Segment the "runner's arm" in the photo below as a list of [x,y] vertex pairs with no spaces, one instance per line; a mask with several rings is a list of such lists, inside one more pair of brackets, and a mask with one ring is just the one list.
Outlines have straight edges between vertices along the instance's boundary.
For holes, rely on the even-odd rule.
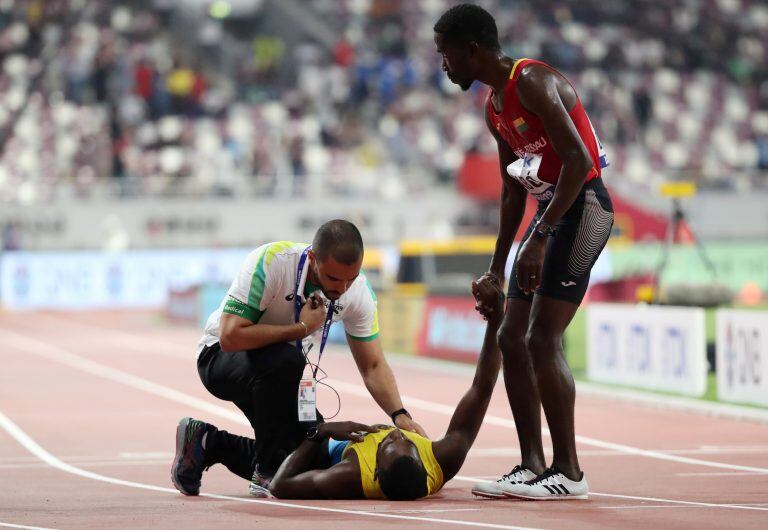
[[312,462],[322,444],[305,441],[291,454],[270,483],[270,492],[276,497],[282,499],[357,499],[363,497],[359,468],[349,461],[345,461],[326,469],[308,470],[291,476],[292,471],[282,472],[287,462],[291,466],[300,460],[306,458]]
[[497,145],[502,183],[502,189],[500,201],[500,218],[498,235],[489,271],[498,277],[503,286],[505,268],[510,249],[525,211],[527,192],[523,187],[509,177],[506,168],[518,158],[507,143],[500,135],[491,122],[486,111],[486,125],[496,141]]
[[359,465],[348,459],[326,469],[310,469],[322,450],[327,450],[327,446],[321,442],[330,437],[338,440],[345,439],[360,441],[364,432],[377,432],[377,427],[351,422],[334,422],[319,424],[316,441],[305,440],[283,462],[270,483],[270,491],[276,498],[303,499],[354,499],[363,497]]
[[562,168],[555,189],[554,195],[540,221],[553,228],[571,206],[578,195],[589,172],[594,170],[594,164],[566,108],[558,91],[554,74],[546,68],[523,69],[516,86],[518,95],[523,106],[541,119],[544,128],[554,150],[562,162]]
[[489,316],[484,339],[478,360],[475,375],[471,386],[459,403],[451,419],[446,435],[440,440],[433,443],[433,451],[443,471],[446,481],[458,473],[480,429],[496,383],[501,364],[501,355],[498,347],[496,335],[503,316],[504,293],[497,284],[485,276],[473,284],[473,293],[479,302],[494,309]]

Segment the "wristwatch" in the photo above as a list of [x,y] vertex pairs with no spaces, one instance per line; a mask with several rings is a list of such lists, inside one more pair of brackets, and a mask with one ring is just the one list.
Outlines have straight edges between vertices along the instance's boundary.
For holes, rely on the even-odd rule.
[[396,417],[402,414],[406,415],[408,418],[412,418],[408,411],[404,408],[402,408],[393,412],[390,416],[394,424]]
[[540,238],[545,239],[549,237],[555,235],[556,231],[553,227],[543,221],[539,221],[535,226],[533,230],[533,234]]
[[319,425],[315,427],[312,427],[307,431],[306,438],[309,441],[318,443],[323,441],[323,437],[319,434]]

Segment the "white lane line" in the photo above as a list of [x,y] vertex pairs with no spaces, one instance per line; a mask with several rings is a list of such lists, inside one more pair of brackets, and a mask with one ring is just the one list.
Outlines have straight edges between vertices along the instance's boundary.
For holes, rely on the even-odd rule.
[[[768,473],[768,468],[738,465],[661,453],[656,451],[642,449],[635,447],[601,440],[581,435],[576,435],[576,441],[582,444],[633,455],[694,465],[760,473]],[[451,416],[455,408],[446,405],[404,395],[401,397],[409,409],[419,409]],[[327,380],[337,391],[342,391],[358,396],[369,397],[370,395],[364,386],[336,380]],[[515,425],[513,420],[492,415],[486,414],[484,423],[514,429]],[[542,432],[548,436],[550,435],[549,429],[543,427]]]
[[7,338],[4,344],[21,350],[77,369],[108,380],[122,384],[174,401],[182,403],[240,424],[250,425],[242,413],[216,405],[202,399],[172,389],[168,387],[88,359],[73,353],[63,348],[12,332],[4,331],[0,335]]
[[628,505],[626,506],[598,506],[595,508],[602,509],[612,509],[616,510],[629,509],[702,509],[707,507],[696,506],[674,505]]
[[[160,355],[190,360],[195,360],[194,347],[186,348],[173,341],[151,336],[142,336],[141,340],[137,340],[137,335],[123,330],[97,324],[83,322],[72,318],[68,318],[43,312],[44,313],[36,313],[36,319],[52,321],[55,326],[71,331],[79,329],[83,336],[98,335],[102,337],[107,334],[109,343],[122,349],[128,349],[137,353],[147,355]],[[147,340],[152,342],[156,347],[147,348]],[[108,347],[105,351],[109,351]]]
[[[12,437],[27,450],[52,467],[71,474],[90,479],[115,485],[171,494],[181,496],[175,489],[119,479],[87,471],[63,462],[42,447],[30,437],[17,425],[0,410],[0,426]],[[260,504],[285,508],[295,508],[315,511],[336,513],[348,515],[365,516],[454,525],[507,530],[538,530],[533,528],[519,526],[435,518],[431,517],[421,517],[356,510],[352,510],[296,504],[274,500],[253,499],[206,493],[201,493],[200,496],[222,500]]]
[[[196,403],[203,403],[207,412],[247,425],[247,420],[242,416],[238,416],[228,409],[215,405],[133,375],[94,362],[71,353],[61,348],[21,336],[14,333],[5,332],[13,341],[12,345],[26,351],[110,379],[196,408]],[[637,500],[709,506],[711,504],[645,497],[592,493],[596,495]],[[695,461],[696,464],[747,470],[767,473],[768,469],[734,465],[705,461]],[[370,397],[366,389],[349,383],[334,381],[333,385],[338,389],[344,387],[354,394]],[[444,412],[452,415],[454,409],[445,405],[419,400],[413,400],[428,405],[431,412]],[[497,424],[507,427],[514,427],[514,421],[491,416]],[[455,476],[453,480],[478,481],[474,478]],[[673,460],[682,457],[658,454],[663,457],[669,456]],[[636,449],[645,453],[657,454],[652,452]],[[682,459],[689,463],[692,459]],[[406,399],[410,407],[411,402]]]
[[457,512],[461,512],[480,511],[480,508],[457,508],[455,509],[403,509],[399,510],[395,509],[389,509],[377,510],[377,512],[390,513],[419,514],[420,513],[438,513]]
[[[708,507],[696,506],[689,506],[667,505],[627,505],[625,506],[597,506],[598,509],[642,509],[655,508],[668,509],[672,508],[697,509],[706,508]],[[767,506],[768,504],[763,503],[749,504],[740,503],[731,505],[732,506]]]
[[695,477],[710,476],[758,476],[763,477],[766,475],[762,473],[746,472],[690,472],[688,473],[675,473],[675,476],[686,477],[690,477],[697,476]]
[[[78,462],[79,465],[85,468],[122,467],[143,467],[166,466],[171,459],[165,459],[163,460],[156,460],[108,461],[96,461],[90,462],[88,461]],[[0,470],[38,469],[46,469],[47,466],[36,459],[35,463],[0,464]]]
[[29,530],[57,530],[54,528],[45,528],[41,526],[28,526],[21,524],[4,523],[0,523],[0,526],[7,528],[25,528]]
[[[58,456],[61,460],[71,463],[84,463],[142,460],[140,461],[159,460],[167,461],[173,458],[174,453],[165,451],[155,451],[157,452],[137,453],[124,453],[114,454]],[[32,456],[9,456],[7,457],[0,457],[0,465],[22,463],[36,463],[40,460]]]
[[[5,336],[7,345],[125,385],[169,399],[227,419],[239,424],[249,426],[248,422],[242,414],[134,375],[96,362],[75,354],[63,348],[9,331],[3,331],[0,336]],[[768,468],[731,464],[666,454],[578,435],[575,440],[580,443],[627,454],[694,465],[748,472],[768,473]],[[420,409],[449,416],[453,415],[455,407],[403,395],[403,399],[410,409]],[[366,398],[370,398],[370,394],[364,386],[333,379],[330,383],[339,391]],[[513,420],[487,414],[483,423],[514,429],[515,425]],[[549,429],[541,429],[545,434],[549,435]]]
[[[688,501],[670,499],[653,497],[647,497],[626,495],[601,493],[590,491],[589,493],[590,497],[594,496],[616,498],[663,503],[676,504],[702,507],[725,508],[764,511],[768,511],[768,508],[755,507],[751,505],[733,504],[723,504]],[[469,482],[478,482],[478,477],[472,477],[456,475],[453,480]],[[515,502],[517,500],[509,499]]]
[[[669,455],[729,455],[754,454],[763,455],[768,453],[768,447],[762,446],[732,446],[714,447],[704,447],[684,449],[647,449],[651,451]],[[520,449],[515,445],[505,447],[471,448],[469,455],[480,458],[487,457],[510,456],[518,456]],[[579,456],[625,456],[625,453],[613,450],[591,450],[585,449],[578,452]],[[553,454],[551,449],[547,447],[543,449],[546,456],[550,456]]]

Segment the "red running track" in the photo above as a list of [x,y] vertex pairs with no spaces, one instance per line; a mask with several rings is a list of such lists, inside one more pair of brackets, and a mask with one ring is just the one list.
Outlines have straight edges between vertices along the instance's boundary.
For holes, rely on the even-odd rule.
[[[469,490],[474,477],[497,477],[518,463],[516,435],[502,385],[497,388],[481,433],[459,476],[434,497],[413,502],[355,501],[263,501],[249,497],[246,483],[218,465],[204,475],[202,497],[186,498],[174,491],[169,476],[177,420],[189,414],[246,436],[249,428],[236,407],[209,396],[197,378],[194,349],[199,333],[193,328],[168,326],[159,315],[144,313],[33,313],[0,313],[0,527],[79,528],[253,528],[255,524],[273,528],[358,529],[362,523],[370,530],[385,528],[719,528],[737,526],[743,529],[768,527],[768,425],[644,407],[613,399],[579,396],[576,400],[580,458],[592,490],[590,501],[538,502],[474,499]],[[407,407],[434,438],[443,434],[451,412],[472,379],[470,368],[393,356],[392,363]],[[322,363],[343,400],[340,418],[374,423],[388,421],[366,393],[349,353],[340,348],[326,355]],[[337,406],[334,394],[320,391],[320,409],[330,415]]]

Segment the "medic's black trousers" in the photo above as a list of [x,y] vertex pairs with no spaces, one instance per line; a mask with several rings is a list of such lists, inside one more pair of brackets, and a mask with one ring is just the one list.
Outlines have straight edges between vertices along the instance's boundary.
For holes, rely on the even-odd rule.
[[[217,398],[233,402],[247,417],[254,431],[255,439],[234,435],[222,430],[209,431],[206,443],[206,467],[220,462],[236,475],[250,480],[255,469],[264,477],[272,477],[284,459],[304,440],[307,430],[317,423],[299,422],[297,406],[299,385],[305,365],[305,359],[300,349],[293,344],[281,343],[246,351],[224,352],[217,343],[204,349],[198,359],[198,371],[205,388]],[[318,411],[318,422],[323,419]]]

